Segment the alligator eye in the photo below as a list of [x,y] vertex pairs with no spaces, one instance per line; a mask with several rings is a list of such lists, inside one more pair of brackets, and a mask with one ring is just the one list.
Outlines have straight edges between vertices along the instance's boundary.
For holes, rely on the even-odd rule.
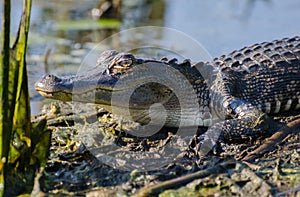
[[48,74],[47,74],[43,77],[48,80],[55,78],[55,76]]
[[122,73],[126,72],[130,67],[133,63],[133,60],[129,58],[125,58],[118,60],[113,62],[113,63],[109,68],[110,71],[115,74]]
[[51,81],[57,81],[58,82],[62,80],[54,75],[50,74],[46,74],[45,76],[44,74],[44,80]]
[[118,61],[117,60],[116,65],[123,67],[126,67],[124,68],[131,66],[133,62],[133,60],[131,59],[122,59]]

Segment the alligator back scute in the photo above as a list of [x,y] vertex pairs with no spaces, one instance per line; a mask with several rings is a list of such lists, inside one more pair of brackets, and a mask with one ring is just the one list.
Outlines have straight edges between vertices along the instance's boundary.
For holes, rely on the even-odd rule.
[[240,100],[251,103],[264,112],[270,114],[275,114],[283,111],[296,110],[300,110],[300,36],[288,39],[276,40],[272,42],[266,42],[259,44],[257,44],[234,51],[226,56],[222,56],[214,61],[215,66],[219,68],[220,72],[218,76],[222,82],[222,86],[214,86],[213,91],[218,92],[225,97],[229,96],[234,100]]

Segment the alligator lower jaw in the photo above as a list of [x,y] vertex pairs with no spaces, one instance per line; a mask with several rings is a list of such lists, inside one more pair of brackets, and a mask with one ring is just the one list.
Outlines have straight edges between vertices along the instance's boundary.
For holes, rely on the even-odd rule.
[[53,97],[53,93],[51,92],[37,91],[38,93],[44,97],[48,98],[52,98]]
[[44,97],[52,99],[57,99],[63,101],[72,101],[72,94],[65,93],[59,92],[51,92],[39,90],[36,91]]
[[114,107],[110,106],[112,105],[110,96],[105,99],[101,98],[97,98],[96,95],[95,91],[90,91],[86,92],[78,93],[73,92],[71,93],[60,91],[54,91],[50,92],[42,90],[35,90],[41,95],[46,98],[64,101],[65,102],[71,101],[78,102],[87,103],[91,103],[101,107],[105,109],[110,112],[112,112],[112,108],[115,107],[113,108],[123,109],[124,109],[145,110],[149,108],[138,106],[128,106],[122,105],[125,103],[114,103]]
[[[41,91],[37,91],[39,94],[46,98],[55,99],[59,98],[58,97],[58,95],[56,95],[56,92],[49,92]],[[60,100],[64,101],[71,101],[68,99],[66,99],[70,97],[64,97],[64,99],[62,100],[63,97],[60,97]]]

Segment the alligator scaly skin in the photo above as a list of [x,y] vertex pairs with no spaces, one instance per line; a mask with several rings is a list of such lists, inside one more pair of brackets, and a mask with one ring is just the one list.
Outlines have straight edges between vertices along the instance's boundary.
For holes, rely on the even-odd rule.
[[[270,131],[278,125],[269,116],[286,111],[297,111],[300,107],[300,37],[293,37],[249,46],[216,59],[209,63],[200,63],[200,71],[197,65],[191,66],[189,60],[178,65],[175,60],[165,61],[153,60],[142,58],[138,58],[128,53],[119,53],[115,51],[107,51],[101,54],[94,69],[77,76],[57,77],[53,75],[45,75],[40,82],[35,83],[35,88],[46,97],[67,101],[92,102],[99,104],[111,105],[111,93],[119,79],[128,75],[132,77],[131,83],[142,84],[131,98],[133,102],[134,110],[132,114],[137,117],[133,120],[143,124],[147,124],[147,107],[155,103],[163,103],[168,113],[168,120],[165,126],[178,126],[178,122],[185,121],[192,126],[209,126],[212,121],[217,120],[208,130],[204,138],[204,143],[214,143],[218,140],[238,141],[260,135],[264,132]],[[144,78],[133,70],[146,63],[156,65],[154,72],[166,78],[163,72],[164,68],[171,67],[180,72],[191,84],[194,91],[187,91],[183,84],[177,84],[179,77],[174,75],[171,79],[180,91],[185,91],[183,102],[190,103],[191,99],[189,95],[196,94],[200,109],[186,109],[187,113],[181,118],[182,108],[173,90],[158,82],[144,84]],[[212,87],[207,87],[208,76],[201,77],[211,68],[215,69],[216,76],[208,83]]]
[[257,44],[235,51],[226,56],[222,56],[213,60],[214,65],[218,70],[217,76],[211,88],[211,110],[222,119],[231,118],[231,119],[219,122],[208,130],[209,137],[238,141],[242,139],[261,135],[261,132],[272,129],[277,124],[265,114],[271,115],[289,111],[296,111],[300,109],[300,37],[294,37]]

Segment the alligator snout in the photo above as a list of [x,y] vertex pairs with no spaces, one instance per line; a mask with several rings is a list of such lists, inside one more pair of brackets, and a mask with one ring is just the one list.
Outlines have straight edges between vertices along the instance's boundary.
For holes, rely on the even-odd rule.
[[37,82],[35,84],[35,89],[38,90],[46,90],[44,89],[48,86],[52,86],[62,81],[61,80],[61,79],[54,75],[50,74],[47,74],[43,75],[41,79]]

